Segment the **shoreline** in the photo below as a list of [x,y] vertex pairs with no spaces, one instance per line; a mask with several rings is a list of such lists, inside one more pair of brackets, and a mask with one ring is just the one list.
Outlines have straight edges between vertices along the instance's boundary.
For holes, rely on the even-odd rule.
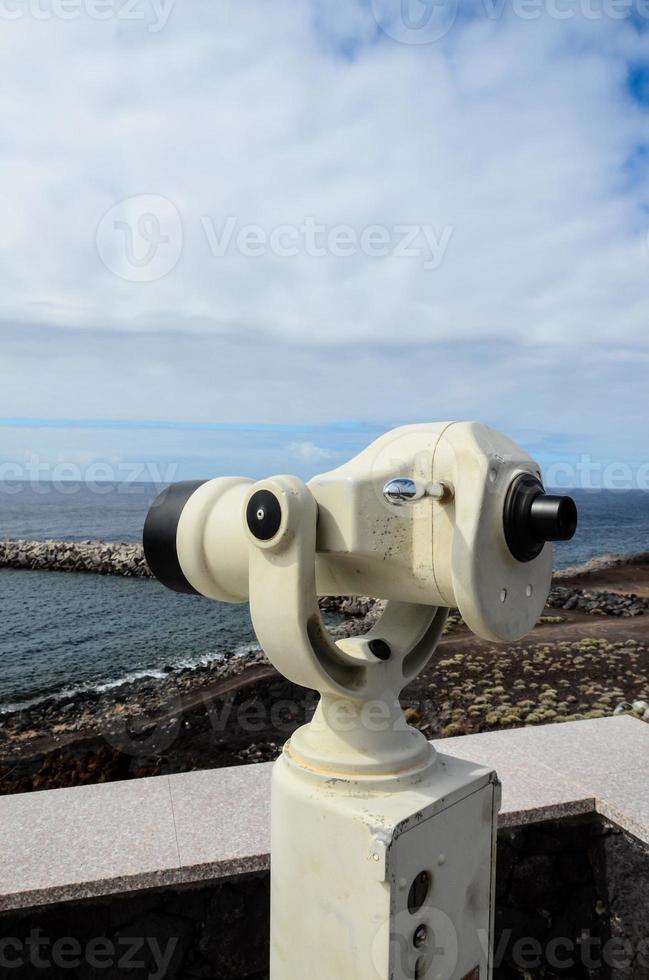
[[[579,610],[594,616],[634,617],[649,614],[649,552],[627,554],[610,554],[598,556],[580,565],[554,571],[552,588],[546,604],[546,610]],[[138,670],[124,676],[67,688],[23,702],[0,704],[0,753],[2,749],[4,725],[18,715],[52,711],[75,702],[125,696],[141,687],[159,686],[164,689],[170,677],[200,677],[204,672],[217,677],[238,676],[244,664],[264,654],[254,642],[217,655],[203,655],[193,663],[184,662]],[[6,541],[0,541],[0,568],[58,571],[154,579],[146,563],[141,545],[107,543],[90,540],[78,542],[45,541],[39,542],[15,539],[17,564],[7,564]],[[341,636],[365,631],[375,621],[383,607],[383,602],[365,597],[321,597],[320,604],[322,613],[331,613],[345,619],[344,625],[332,632]],[[633,570],[637,592],[621,591],[611,577],[624,580]],[[26,564],[31,553],[23,547],[29,544],[42,545],[40,561],[47,564]],[[86,561],[83,568],[78,567],[79,554]],[[73,543],[77,550],[63,550]],[[458,619],[457,610],[451,610],[451,616]]]
[[[315,705],[314,696],[282,679],[258,648],[176,669],[168,667],[144,676],[76,692],[60,692],[25,708],[0,714],[0,794],[275,759],[291,731],[308,720]],[[577,568],[558,571],[544,615],[532,634],[519,643],[498,648],[471,635],[457,615],[452,613],[436,657],[406,692],[409,720],[431,738],[611,714],[622,704],[649,702],[649,633],[644,615],[649,614],[649,555],[603,556]],[[364,598],[321,599],[322,612],[335,614],[343,621],[331,630],[337,636],[365,632],[381,612],[382,604]],[[273,716],[277,704],[288,712],[283,720]]]
[[606,553],[595,556],[583,563],[554,570],[553,575],[554,580],[574,577],[583,578],[609,571],[616,568],[625,568],[649,565],[649,551],[641,552],[619,553]]
[[[649,553],[629,556],[602,556],[583,565],[554,572],[553,585],[546,604],[546,610],[579,610],[593,616],[635,617],[649,614]],[[123,677],[65,689],[18,704],[0,704],[0,752],[2,747],[2,727],[15,716],[55,710],[57,705],[62,707],[76,702],[126,696],[143,686],[147,689],[153,685],[164,687],[169,678],[199,677],[204,673],[219,677],[238,676],[248,662],[257,663],[259,655],[268,663],[259,646],[253,643],[216,655],[203,655],[194,663],[183,663],[136,671]],[[344,617],[343,625],[330,630],[335,637],[366,631],[378,617],[384,605],[383,601],[364,597],[341,596],[320,598],[321,612]],[[585,579],[590,585],[595,575],[599,579],[613,569],[627,569],[631,567],[647,571],[646,595],[580,587]],[[450,610],[451,624],[461,624],[457,610]],[[149,571],[148,576],[141,575],[129,577],[153,577]],[[118,572],[100,574],[124,574]]]

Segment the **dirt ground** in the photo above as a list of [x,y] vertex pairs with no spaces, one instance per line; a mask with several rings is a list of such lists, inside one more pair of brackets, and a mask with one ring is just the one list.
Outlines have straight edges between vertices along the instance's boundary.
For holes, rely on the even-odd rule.
[[622,594],[635,594],[649,599],[649,564],[633,566],[616,566],[603,570],[586,571],[575,575],[561,575],[560,585],[573,586],[600,591],[607,591],[618,592]]

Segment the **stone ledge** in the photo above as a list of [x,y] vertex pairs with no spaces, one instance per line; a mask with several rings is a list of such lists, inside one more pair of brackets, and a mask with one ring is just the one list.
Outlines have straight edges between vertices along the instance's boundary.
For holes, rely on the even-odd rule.
[[[0,911],[226,878],[265,870],[269,867],[270,781],[272,763],[9,796],[0,799],[0,824],[4,841],[0,858]],[[435,744],[439,751],[496,768],[504,786],[500,826],[509,827],[597,812],[649,845],[649,725],[626,716],[503,731],[442,740]]]

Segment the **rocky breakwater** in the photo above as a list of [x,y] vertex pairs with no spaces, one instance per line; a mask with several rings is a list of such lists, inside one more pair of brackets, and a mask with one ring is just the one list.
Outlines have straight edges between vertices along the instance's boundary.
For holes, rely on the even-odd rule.
[[579,610],[593,615],[627,617],[634,617],[649,612],[649,599],[635,594],[624,594],[606,591],[595,591],[557,585],[555,584],[548,599],[547,606],[551,608],[567,610]]
[[86,572],[105,575],[119,575],[129,577],[152,577],[144,556],[142,546],[138,544],[110,543],[89,540],[81,541],[45,540],[41,541],[17,539],[0,541],[0,567],[40,570]]

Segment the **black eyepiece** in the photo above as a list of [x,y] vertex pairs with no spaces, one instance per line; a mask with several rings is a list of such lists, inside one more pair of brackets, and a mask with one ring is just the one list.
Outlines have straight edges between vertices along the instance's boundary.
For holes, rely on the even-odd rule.
[[183,573],[178,557],[176,540],[179,520],[185,506],[192,495],[205,481],[185,481],[171,485],[161,492],[149,509],[143,531],[143,545],[146,560],[152,573],[164,586],[175,591],[190,594],[198,594]]
[[533,533],[542,541],[559,541],[570,540],[574,535],[577,529],[578,517],[576,505],[573,499],[567,496],[557,496],[542,494],[533,500],[530,510],[530,522]]
[[540,554],[546,542],[570,540],[576,533],[578,521],[577,507],[573,499],[567,496],[546,495],[542,483],[532,474],[520,474],[511,484],[506,498],[504,510],[504,528],[507,544],[513,556],[521,562],[530,562]]

